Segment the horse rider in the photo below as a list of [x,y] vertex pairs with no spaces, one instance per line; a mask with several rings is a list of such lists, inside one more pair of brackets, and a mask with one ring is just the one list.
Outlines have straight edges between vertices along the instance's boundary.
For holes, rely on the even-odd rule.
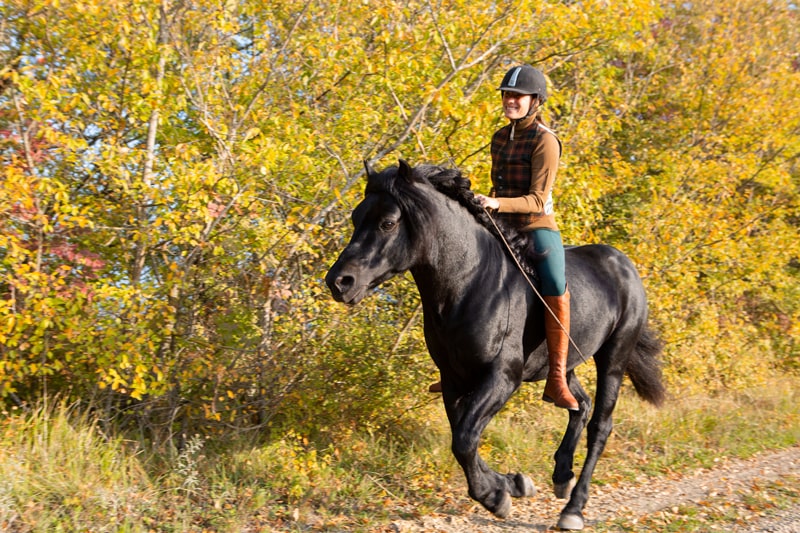
[[[556,222],[552,193],[561,154],[561,143],[555,133],[545,125],[541,117],[541,109],[547,98],[546,79],[541,71],[528,65],[519,65],[507,71],[499,87],[502,97],[503,112],[509,123],[494,133],[491,143],[491,175],[492,187],[488,196],[475,195],[483,207],[496,212],[496,216],[521,231],[528,233],[534,249],[543,259],[534,266],[541,282],[541,293],[549,311],[545,309],[545,327],[549,366],[543,399],[565,409],[578,410],[578,403],[569,389],[566,380],[570,317],[570,297],[567,287],[565,271],[565,255],[560,232]],[[431,386],[431,391],[436,391],[438,383]]]

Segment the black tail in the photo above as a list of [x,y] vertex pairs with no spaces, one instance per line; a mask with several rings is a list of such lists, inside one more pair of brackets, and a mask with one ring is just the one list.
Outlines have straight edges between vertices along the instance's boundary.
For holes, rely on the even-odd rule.
[[634,355],[631,359],[626,371],[638,395],[646,401],[654,405],[659,406],[663,403],[666,397],[666,389],[663,383],[660,356],[664,344],[652,330],[645,326],[637,342]]

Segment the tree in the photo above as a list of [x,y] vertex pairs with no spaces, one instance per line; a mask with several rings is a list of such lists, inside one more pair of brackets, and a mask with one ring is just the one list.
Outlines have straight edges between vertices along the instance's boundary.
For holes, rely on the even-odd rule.
[[[347,217],[360,196],[364,158],[378,165],[396,164],[397,158],[459,166],[480,190],[488,189],[490,133],[501,124],[496,82],[510,65],[524,61],[542,68],[552,85],[547,117],[566,145],[557,193],[564,236],[570,242],[608,241],[628,251],[645,273],[655,318],[668,342],[669,376],[723,386],[744,371],[764,377],[761,360],[785,367],[797,362],[797,151],[798,118],[779,111],[796,105],[797,39],[792,8],[757,2],[669,6],[645,1],[561,3],[370,2],[363,4],[313,1],[213,3],[177,0],[112,2],[6,2],[1,7],[0,139],[4,178],[0,186],[0,396],[20,403],[55,394],[91,400],[108,415],[135,421],[157,440],[195,431],[293,426],[305,434],[390,425],[424,402],[419,385],[436,376],[423,344],[416,293],[407,277],[388,284],[356,310],[341,309],[330,300],[321,278],[349,235]],[[743,344],[768,353],[760,359],[739,357]]]
[[798,118],[781,110],[797,106],[796,52],[798,41],[794,8],[755,1],[725,5],[697,2],[669,8],[645,36],[647,48],[614,58],[619,88],[632,97],[613,109],[623,120],[609,147],[613,154],[604,165],[609,175],[619,178],[621,186],[603,199],[604,210],[613,214],[606,236],[627,242],[647,277],[654,313],[669,344],[669,369],[676,388],[691,388],[692,382],[710,388],[743,386],[766,378],[774,371],[797,365],[797,344],[795,292],[798,271],[792,265],[798,255],[797,224],[798,190]]

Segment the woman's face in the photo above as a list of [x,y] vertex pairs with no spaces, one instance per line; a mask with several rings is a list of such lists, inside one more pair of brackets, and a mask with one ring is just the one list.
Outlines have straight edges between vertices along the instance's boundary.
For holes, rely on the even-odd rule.
[[521,94],[507,91],[503,91],[502,96],[503,107],[504,115],[510,120],[516,120],[521,119],[527,116],[530,109],[533,104],[533,96],[528,94],[523,95]]

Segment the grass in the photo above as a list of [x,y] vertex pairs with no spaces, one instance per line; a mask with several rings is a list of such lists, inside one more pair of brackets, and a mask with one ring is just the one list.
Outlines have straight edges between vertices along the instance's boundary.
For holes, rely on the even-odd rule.
[[132,530],[158,501],[158,492],[146,472],[136,445],[119,439],[110,439],[103,435],[92,420],[63,406],[52,409],[40,408],[24,415],[8,416],[2,420],[0,442],[0,531],[47,531],[108,530],[109,523],[115,523],[114,531]]
[[[8,412],[0,420],[0,530],[13,532],[96,531],[130,532],[361,531],[380,529],[392,520],[438,512],[466,512],[466,488],[462,473],[449,452],[449,433],[441,407],[436,402],[407,428],[382,435],[344,434],[337,442],[315,443],[291,432],[264,445],[244,438],[192,436],[183,452],[165,455],[145,448],[143,443],[105,434],[95,420],[79,407],[58,405],[26,412]],[[645,475],[663,475],[711,466],[721,457],[747,457],[764,450],[784,448],[800,442],[800,393],[789,379],[760,390],[708,398],[674,398],[660,410],[641,403],[629,389],[622,396],[615,418],[616,428],[595,474],[595,483],[605,485],[625,484]],[[498,471],[526,471],[538,486],[549,484],[553,455],[566,421],[561,411],[540,405],[536,388],[516,398],[487,430],[480,452]],[[613,530],[699,531],[726,527],[746,518],[720,501],[701,507],[682,507],[664,515],[645,516],[645,524],[623,520],[608,526]],[[800,497],[789,485],[771,484],[766,490],[747,495],[745,508],[768,509],[796,503]]]

